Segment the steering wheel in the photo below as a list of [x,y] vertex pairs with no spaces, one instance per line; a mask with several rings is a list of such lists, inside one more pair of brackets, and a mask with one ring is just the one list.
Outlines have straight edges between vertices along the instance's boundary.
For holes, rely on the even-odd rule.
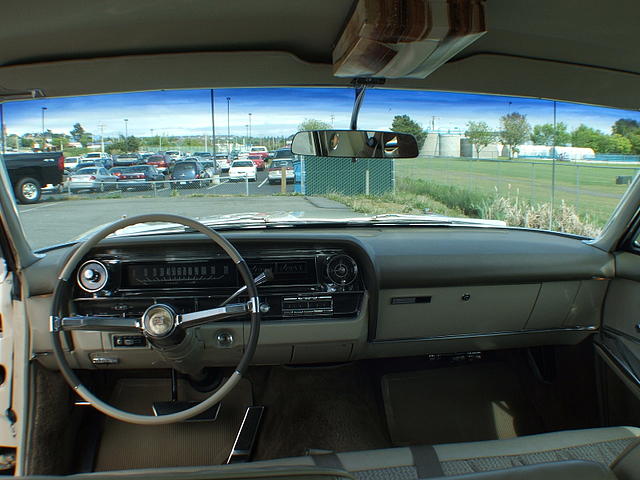
[[[215,231],[196,221],[185,217],[167,214],[147,214],[118,220],[96,232],[73,253],[62,268],[54,293],[50,325],[54,354],[61,372],[73,390],[82,398],[99,411],[113,418],[126,422],[144,425],[159,425],[181,422],[200,414],[217,404],[238,384],[250,362],[258,344],[260,321],[259,302],[256,285],[246,262],[230,242]],[[205,235],[221,248],[234,262],[247,288],[248,302],[231,304],[216,308],[178,315],[169,305],[155,304],[148,308],[141,318],[89,316],[62,316],[63,302],[70,291],[69,279],[83,258],[104,238],[122,228],[145,222],[169,222],[187,226]],[[207,398],[190,408],[174,413],[157,416],[135,414],[121,410],[100,399],[84,386],[67,361],[60,338],[63,332],[78,331],[101,331],[143,334],[154,349],[160,352],[178,350],[189,352],[193,349],[183,346],[189,340],[188,329],[204,324],[248,314],[251,318],[249,339],[242,357],[232,375]]]

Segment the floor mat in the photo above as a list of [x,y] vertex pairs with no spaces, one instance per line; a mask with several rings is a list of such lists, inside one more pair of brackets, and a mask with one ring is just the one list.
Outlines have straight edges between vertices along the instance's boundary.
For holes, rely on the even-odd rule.
[[388,374],[382,377],[382,388],[386,414],[391,438],[395,445],[430,444],[510,438],[526,434],[539,433],[543,430],[541,419],[536,413],[532,403],[526,398],[516,374],[507,363],[480,363],[410,372]]
[[[135,468],[210,465],[222,464],[226,461],[242,421],[246,408],[252,404],[251,384],[243,379],[223,401],[216,422],[198,422],[156,426],[143,426],[130,424],[111,419],[106,419],[95,467],[95,471],[103,471]],[[113,393],[112,404],[127,411],[136,413],[151,414],[151,406],[154,401],[168,400],[170,395],[170,381],[166,379],[125,379],[119,381]],[[208,396],[194,391],[185,382],[179,381],[179,400],[200,400]]]
[[385,448],[391,445],[386,429],[381,399],[376,399],[376,391],[379,387],[379,382],[369,375],[366,369],[356,363],[337,367],[317,368],[295,368],[273,367],[262,381],[254,380],[256,403],[266,406],[262,427],[258,439],[255,460],[305,455],[309,449],[327,450],[337,452]]

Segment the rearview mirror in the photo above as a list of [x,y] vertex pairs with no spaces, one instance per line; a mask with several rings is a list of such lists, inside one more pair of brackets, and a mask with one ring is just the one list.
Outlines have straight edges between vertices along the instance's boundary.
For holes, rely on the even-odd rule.
[[410,134],[394,132],[351,130],[318,130],[316,131],[305,131],[299,132],[293,137],[291,149],[293,154],[327,157],[366,158],[414,158],[418,156],[418,146],[415,137]]

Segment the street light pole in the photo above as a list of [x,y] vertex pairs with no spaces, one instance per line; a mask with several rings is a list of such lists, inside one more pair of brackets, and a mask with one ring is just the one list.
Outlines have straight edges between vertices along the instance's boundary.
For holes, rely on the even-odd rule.
[[45,112],[47,109],[47,107],[41,107],[42,113],[41,122],[42,120],[42,140],[41,151],[44,151],[46,142],[45,137],[46,132],[45,131]]
[[251,126],[252,117],[252,113],[250,113],[248,114],[249,118],[249,136],[248,143],[250,146],[251,142],[251,130],[252,124]]
[[248,142],[249,132],[249,126],[247,123],[245,126],[246,131],[245,140],[243,143],[243,147],[245,147],[245,149]]
[[230,103],[231,97],[226,97],[227,103],[227,124],[228,128],[227,137],[228,150],[228,154],[229,156],[231,151],[230,146]]
[[99,127],[100,127],[101,137],[101,153],[104,153],[105,149],[104,148],[104,129],[105,125],[104,124],[100,124]]

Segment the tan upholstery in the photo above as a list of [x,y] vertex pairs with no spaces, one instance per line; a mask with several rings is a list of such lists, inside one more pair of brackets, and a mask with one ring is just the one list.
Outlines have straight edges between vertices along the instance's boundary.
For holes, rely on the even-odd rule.
[[[566,431],[519,437],[512,439],[437,445],[433,447],[443,476],[452,476],[471,473],[497,471],[522,466],[543,464],[574,460],[594,461],[608,468],[623,452],[640,440],[640,428],[630,427],[609,427],[602,428]],[[412,450],[408,447],[368,451],[338,453],[336,456],[343,468],[361,480],[415,480],[420,478]],[[251,463],[247,467],[258,468],[269,465],[313,465],[317,462],[311,457],[298,457]]]
[[640,439],[639,439],[628,447],[613,463],[611,467],[617,478],[621,480],[634,480],[640,478]]

